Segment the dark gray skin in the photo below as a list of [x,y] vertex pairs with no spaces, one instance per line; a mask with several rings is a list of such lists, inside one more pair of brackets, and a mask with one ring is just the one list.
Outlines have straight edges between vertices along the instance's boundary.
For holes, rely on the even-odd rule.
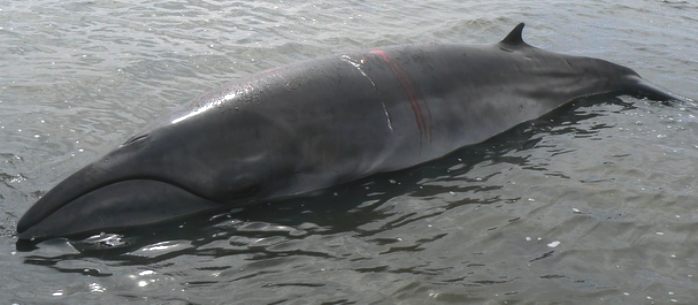
[[31,207],[18,223],[18,237],[24,239],[63,236],[153,224],[203,212],[293,196],[356,180],[374,174],[407,168],[442,156],[458,148],[485,140],[581,97],[610,93],[639,95],[661,100],[674,98],[643,83],[638,74],[628,68],[602,60],[551,53],[528,45],[521,39],[522,23],[501,42],[490,46],[432,45],[391,47],[303,62],[264,72],[198,101],[190,111],[176,116],[149,132],[131,139],[110,153],[64,180]]

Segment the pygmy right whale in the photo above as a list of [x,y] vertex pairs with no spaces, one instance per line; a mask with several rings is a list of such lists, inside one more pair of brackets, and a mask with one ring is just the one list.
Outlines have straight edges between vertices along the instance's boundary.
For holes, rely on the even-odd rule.
[[576,99],[601,94],[629,94],[659,100],[669,100],[675,98],[649,85],[632,69],[599,59],[558,54],[531,46],[522,39],[523,24],[519,24],[502,40],[494,45],[476,46],[431,44],[387,47],[311,60],[265,71],[199,99],[185,112],[175,114],[153,129],[133,137],[108,154],[65,179],[39,199],[18,222],[17,229],[19,239],[43,238],[119,229],[168,221],[194,214],[294,196],[357,180],[374,174],[400,170],[438,158],[464,146],[481,142],[524,122],[534,119]]

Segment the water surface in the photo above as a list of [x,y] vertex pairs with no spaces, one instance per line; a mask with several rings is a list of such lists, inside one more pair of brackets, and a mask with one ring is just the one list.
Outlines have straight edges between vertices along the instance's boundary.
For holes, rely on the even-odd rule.
[[698,217],[694,211],[698,200],[698,108],[693,102],[669,105],[626,97],[583,100],[480,144],[423,166],[342,186],[315,197],[296,199],[121,235],[106,234],[85,240],[54,239],[31,247],[17,247],[13,231],[21,214],[59,180],[105,153],[158,118],[202,94],[261,70],[310,58],[393,44],[438,43],[488,44],[498,42],[517,22],[526,22],[525,41],[548,50],[604,58],[633,68],[647,79],[678,94],[695,98],[698,79],[698,5],[689,1],[475,1],[149,1],[139,4],[122,1],[28,1],[0,1],[0,278],[0,295],[6,304],[533,304],[692,304],[698,292]]

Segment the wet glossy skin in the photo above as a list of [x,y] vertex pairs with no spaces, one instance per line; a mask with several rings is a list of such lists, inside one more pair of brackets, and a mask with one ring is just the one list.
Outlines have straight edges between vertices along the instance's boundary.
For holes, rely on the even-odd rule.
[[23,238],[59,236],[157,223],[201,212],[292,196],[359,179],[373,174],[407,168],[439,157],[463,146],[480,142],[580,97],[606,93],[641,93],[660,98],[669,97],[642,84],[635,71],[602,60],[556,54],[532,47],[520,40],[520,25],[503,42],[490,46],[434,45],[391,47],[318,59],[263,72],[195,102],[189,111],[175,115],[147,134],[138,135],[101,159],[72,175],[49,192],[26,213],[18,225],[18,236]]

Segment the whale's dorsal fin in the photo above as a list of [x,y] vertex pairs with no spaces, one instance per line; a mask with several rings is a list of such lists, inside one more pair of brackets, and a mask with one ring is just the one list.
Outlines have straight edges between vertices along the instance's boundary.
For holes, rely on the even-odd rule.
[[519,23],[500,43],[500,44],[504,44],[512,46],[527,45],[523,40],[522,36],[522,32],[525,25],[524,23]]

